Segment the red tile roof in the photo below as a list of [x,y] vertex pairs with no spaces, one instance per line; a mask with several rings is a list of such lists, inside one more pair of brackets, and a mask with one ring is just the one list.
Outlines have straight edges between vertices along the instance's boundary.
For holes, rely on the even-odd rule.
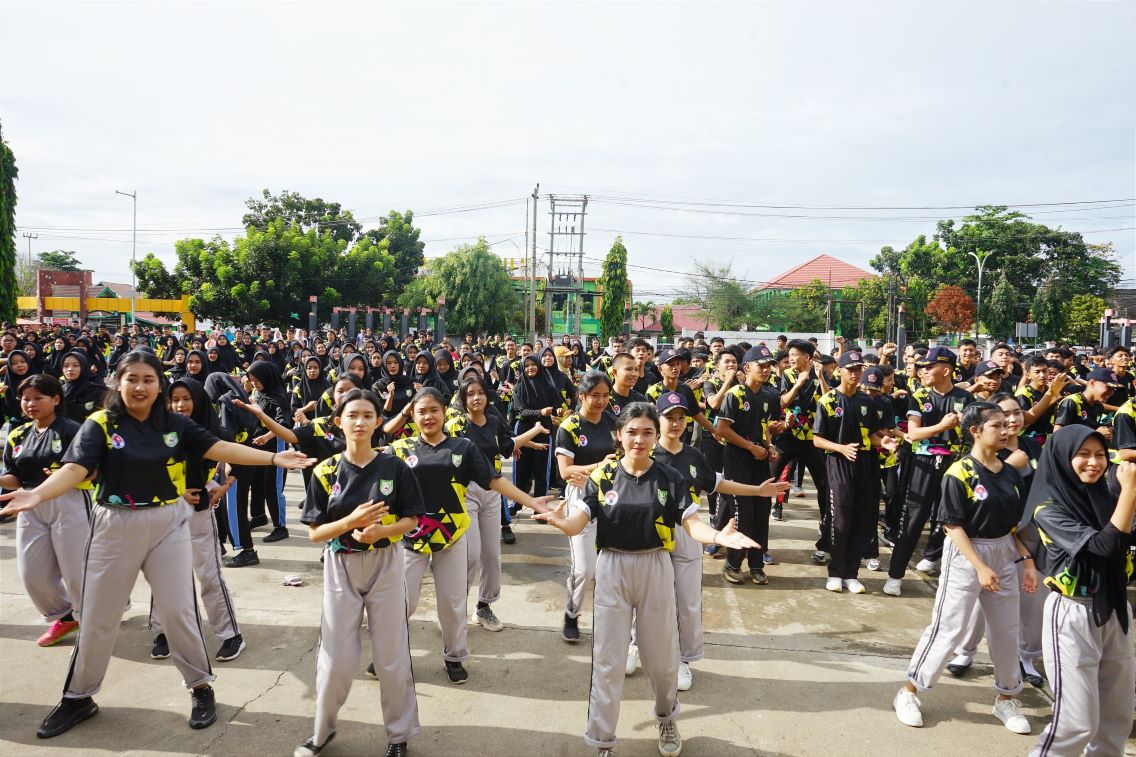
[[833,289],[852,286],[861,280],[867,278],[874,278],[877,274],[870,272],[826,254],[821,254],[792,268],[760,287],[754,288],[751,292],[772,289],[782,290],[799,288],[819,279]]
[[[700,315],[701,311],[697,305],[671,305],[675,332],[680,333],[684,330],[700,331],[715,330],[717,326],[712,319],[708,319],[704,316]],[[643,329],[643,333],[660,333],[662,329],[657,320]],[[639,325],[638,319],[633,319],[633,329]]]

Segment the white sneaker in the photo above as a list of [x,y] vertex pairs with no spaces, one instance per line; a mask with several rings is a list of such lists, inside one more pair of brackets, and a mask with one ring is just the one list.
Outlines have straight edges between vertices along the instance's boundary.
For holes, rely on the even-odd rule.
[[1027,735],[1031,733],[1031,727],[1027,719],[1021,712],[1021,702],[1016,699],[1006,699],[996,698],[992,713],[1000,719],[1008,730],[1018,734]]
[[916,570],[926,573],[938,572],[941,561],[933,560],[921,559],[916,566]]
[[843,581],[838,577],[829,577],[826,581],[825,589],[837,593],[841,593],[843,588]]
[[682,741],[678,731],[676,722],[672,719],[661,722],[658,725],[659,732],[658,747],[659,754],[663,757],[677,757],[681,754],[682,748]]
[[625,670],[625,674],[628,676],[632,675],[636,670],[639,664],[639,654],[637,646],[638,645],[632,644],[629,647]]
[[923,720],[921,710],[921,702],[914,693],[902,688],[895,696],[893,704],[898,720],[905,725],[912,727],[923,727]]
[[677,691],[688,691],[692,687],[693,679],[692,672],[687,662],[680,662],[678,673],[678,678]]
[[855,594],[862,594],[866,593],[866,588],[858,579],[848,579],[843,581],[844,588],[850,593]]
[[873,558],[868,560],[867,561],[866,566],[868,570],[874,571],[878,571],[881,569],[881,565],[879,559]]
[[801,486],[792,485],[790,489],[790,494],[794,497],[804,497],[804,492]]
[[901,588],[902,584],[901,579],[889,578],[885,582],[883,589],[883,593],[892,596],[901,596]]

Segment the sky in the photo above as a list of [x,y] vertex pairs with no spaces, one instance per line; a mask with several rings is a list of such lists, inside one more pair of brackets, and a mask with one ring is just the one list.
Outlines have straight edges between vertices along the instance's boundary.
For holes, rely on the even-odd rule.
[[0,2],[6,34],[0,50],[0,123],[20,169],[17,233],[38,234],[31,251],[73,250],[97,280],[130,281],[132,200],[114,193],[138,191],[138,258],[152,251],[172,266],[177,238],[238,235],[245,200],[267,188],[340,202],[368,226],[392,209],[413,209],[430,258],[485,236],[502,257],[518,257],[525,242],[526,198],[539,182],[537,247],[548,249],[548,195],[587,195],[585,275],[594,275],[617,234],[623,234],[637,296],[663,302],[681,293],[694,260],[726,266],[751,287],[824,252],[864,267],[883,244],[899,247],[979,204],[1012,204],[1042,223],[1085,233],[1088,242],[1114,242],[1129,288],[1136,280],[1136,2],[597,3],[445,4]]

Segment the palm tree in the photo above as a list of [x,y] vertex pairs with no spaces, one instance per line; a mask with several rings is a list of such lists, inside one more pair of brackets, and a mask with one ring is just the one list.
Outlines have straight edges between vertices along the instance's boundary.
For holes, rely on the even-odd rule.
[[640,322],[640,331],[644,330],[651,324],[657,320],[659,311],[657,305],[652,302],[633,302],[631,309],[631,313],[632,319]]

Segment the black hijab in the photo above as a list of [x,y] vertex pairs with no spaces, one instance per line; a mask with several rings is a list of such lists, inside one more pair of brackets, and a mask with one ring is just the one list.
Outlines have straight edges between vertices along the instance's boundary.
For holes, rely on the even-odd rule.
[[[170,354],[169,358],[173,363],[168,373],[169,377],[172,381],[186,377],[187,373],[186,361],[188,354],[184,347],[178,346]],[[176,362],[176,357],[179,351],[183,354],[183,360],[180,364]],[[117,361],[112,354],[112,365],[116,365]],[[204,377],[198,380],[202,382]]]
[[29,340],[22,349],[29,364],[29,375],[44,374],[45,361],[43,355],[43,349],[37,342]]
[[64,403],[68,416],[80,423],[97,408],[101,406],[106,390],[105,386],[101,386],[92,380],[92,375],[90,371],[90,363],[86,353],[78,348],[64,356],[76,358],[80,365],[79,377],[74,381],[63,381]]
[[251,362],[247,373],[258,380],[262,387],[258,392],[257,404],[269,411],[268,401],[278,404],[282,408],[289,409],[290,405],[281,375],[272,362],[265,360]]
[[[112,370],[116,369],[119,361],[129,350],[128,340],[121,334],[114,336],[114,345],[111,353],[108,359],[108,368]],[[171,351],[167,355],[167,359],[173,360]]]
[[355,360],[359,360],[362,364],[364,368],[364,374],[361,379],[363,386],[370,386],[373,381],[371,374],[371,367],[368,359],[363,353],[357,352],[350,352],[342,357],[339,369],[337,372],[337,377],[341,377],[350,373],[349,368],[350,364]]
[[170,383],[169,390],[172,397],[173,388],[184,387],[192,395],[193,409],[189,417],[200,426],[217,435],[221,425],[215,409],[207,395],[203,383],[192,378],[180,378]]
[[[237,353],[227,335],[222,333],[217,336],[216,343],[218,351],[218,360],[225,373],[229,373],[236,368],[238,361]],[[221,345],[220,339],[225,338],[225,344]]]
[[[14,356],[23,357],[28,366],[28,371],[18,375],[14,373],[9,362],[7,369],[0,378],[0,385],[7,387],[2,399],[4,417],[20,419],[24,418],[18,392],[18,386],[25,379],[33,375],[30,369],[31,365],[26,353],[22,350],[18,349],[8,353],[9,359]],[[14,424],[9,431],[15,428]]]
[[[314,401],[318,402],[323,393],[329,389],[331,385],[324,371],[322,362],[318,356],[313,355],[303,360],[299,368],[300,372],[299,389],[299,407]],[[307,375],[307,367],[313,363],[318,367],[319,373],[316,379],[310,379]]]
[[[543,365],[537,355],[531,354],[522,359],[518,380],[514,393],[514,400],[522,408],[532,410],[540,410],[546,407],[559,408],[563,401],[554,379]],[[525,369],[528,362],[534,363],[538,369],[536,375],[530,378]]]
[[[200,382],[204,382],[210,374],[210,365],[207,355],[204,350],[199,350],[195,349],[188,352],[186,357],[185,370],[182,376],[194,379]],[[198,356],[201,362],[201,370],[197,373],[191,373],[189,369],[189,358],[194,355]]]

